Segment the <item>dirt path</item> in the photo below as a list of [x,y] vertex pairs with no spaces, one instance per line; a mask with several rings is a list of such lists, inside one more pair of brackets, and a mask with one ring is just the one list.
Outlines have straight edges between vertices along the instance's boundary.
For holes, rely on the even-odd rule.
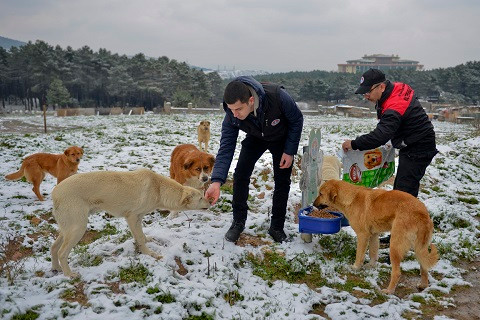
[[[9,133],[44,133],[44,128],[43,124],[36,124],[28,123],[18,120],[8,120],[0,122],[0,132]],[[63,127],[47,125],[47,132],[53,132],[67,129]]]
[[451,295],[455,302],[456,307],[451,307],[441,312],[441,314],[457,320],[480,320],[480,260],[471,263],[463,262],[458,266],[468,271],[464,275],[464,280],[472,284],[472,287],[463,287],[454,291]]

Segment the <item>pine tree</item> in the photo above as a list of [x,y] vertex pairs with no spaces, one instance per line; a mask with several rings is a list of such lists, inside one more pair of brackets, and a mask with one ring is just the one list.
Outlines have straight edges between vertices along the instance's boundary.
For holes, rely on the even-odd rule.
[[56,79],[51,82],[51,83],[48,90],[47,91],[47,99],[48,103],[54,106],[59,105],[59,106],[63,106],[67,105],[70,101],[71,100],[70,95],[68,91],[61,80],[60,79]]

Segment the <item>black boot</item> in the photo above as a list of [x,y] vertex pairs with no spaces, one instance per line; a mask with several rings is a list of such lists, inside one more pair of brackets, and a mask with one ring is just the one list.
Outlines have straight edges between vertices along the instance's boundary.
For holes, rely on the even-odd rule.
[[270,227],[268,233],[274,240],[276,242],[280,243],[286,240],[287,238],[287,236],[283,230],[284,229],[275,229],[274,227]]
[[225,235],[225,239],[230,242],[236,242],[245,228],[245,222],[243,221],[239,221],[233,220],[233,222],[231,226]]

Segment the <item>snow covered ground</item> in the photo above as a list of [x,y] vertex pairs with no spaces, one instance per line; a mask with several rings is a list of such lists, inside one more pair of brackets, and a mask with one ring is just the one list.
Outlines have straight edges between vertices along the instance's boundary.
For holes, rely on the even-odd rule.
[[[273,183],[270,154],[265,154],[257,164],[252,178],[246,234],[251,245],[239,246],[224,241],[224,235],[231,222],[231,193],[224,187],[220,201],[208,211],[191,211],[169,220],[163,212],[155,212],[144,217],[145,234],[154,238],[149,247],[164,255],[161,260],[137,253],[125,220],[98,213],[90,216],[88,235],[70,254],[69,263],[73,270],[81,274],[81,279],[72,280],[50,271],[50,246],[55,237],[56,224],[51,215],[51,192],[57,181],[49,175],[40,186],[47,200],[39,203],[27,182],[0,180],[0,318],[10,319],[15,315],[39,315],[38,319],[301,319],[385,319],[422,318],[422,306],[430,302],[443,306],[451,305],[454,301],[445,297],[454,287],[468,285],[463,276],[465,271],[454,266],[454,261],[475,259],[479,253],[480,138],[472,126],[435,122],[439,152],[423,179],[419,197],[427,206],[435,224],[434,239],[442,258],[430,273],[430,287],[418,293],[413,284],[419,279],[419,266],[411,253],[402,264],[403,275],[397,296],[385,296],[380,291],[388,282],[391,268],[386,262],[388,249],[381,250],[380,261],[376,268],[354,272],[348,267],[354,260],[355,236],[349,227],[334,235],[315,235],[312,243],[303,243],[294,220],[295,207],[301,203],[299,184],[301,173],[297,162],[292,179],[286,227],[290,242],[275,245],[267,234]],[[78,171],[108,170],[123,171],[146,167],[168,176],[171,150],[179,143],[196,143],[196,126],[203,118],[211,120],[211,153],[218,151],[222,114],[205,115],[156,115],[130,116],[48,117],[47,124],[58,129],[47,134],[18,132],[6,133],[1,130],[18,122],[41,128],[43,117],[13,115],[0,117],[0,176],[17,171],[24,156],[38,152],[60,153],[70,145],[83,146],[85,154]],[[325,154],[336,154],[343,140],[367,132],[375,126],[375,120],[319,116],[306,116],[300,148],[308,143],[308,132],[313,128],[322,128],[321,148]],[[439,312],[435,319],[448,319]],[[232,174],[239,148],[230,169]]]

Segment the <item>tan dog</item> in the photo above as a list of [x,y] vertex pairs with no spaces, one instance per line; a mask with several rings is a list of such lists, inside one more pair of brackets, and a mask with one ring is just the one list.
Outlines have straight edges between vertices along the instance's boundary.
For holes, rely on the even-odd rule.
[[[331,180],[341,180],[342,164],[336,156],[327,155],[323,157],[322,168],[321,167],[322,176],[322,180],[320,186],[326,181]],[[302,233],[301,238],[304,242],[308,243],[312,242],[312,234],[306,233]]]
[[40,185],[44,178],[46,173],[48,173],[57,178],[57,184],[77,172],[79,163],[83,155],[83,149],[77,146],[71,146],[65,150],[63,154],[59,154],[37,153],[26,157],[23,161],[19,171],[5,176],[6,179],[11,180],[17,180],[25,176],[27,181],[31,182],[33,185],[33,191],[37,196],[40,201],[45,201],[40,191]]
[[375,167],[382,165],[382,152],[378,149],[377,149],[365,152],[364,157],[364,164],[367,169],[372,169]]
[[157,259],[162,257],[145,246],[148,240],[142,230],[142,220],[144,215],[157,209],[178,210],[208,209],[209,204],[200,191],[190,187],[184,186],[169,178],[146,169],[141,169],[136,171],[124,172],[101,171],[77,174],[64,181],[55,187],[52,193],[53,205],[53,215],[58,224],[59,235],[51,247],[52,263],[52,270],[62,270],[66,276],[76,277],[69,267],[67,259],[71,250],[78,242],[86,231],[89,213],[100,211],[106,211],[110,214],[117,217],[125,217],[136,243],[141,253],[149,255]]
[[[210,138],[210,122],[205,120],[201,121],[197,128],[199,148],[205,152],[208,152],[208,146]],[[204,146],[202,149],[202,142]]]
[[314,202],[315,206],[327,205],[336,208],[345,215],[357,236],[356,260],[352,268],[357,269],[362,268],[367,247],[369,246],[370,266],[374,266],[378,258],[379,234],[387,231],[391,231],[390,248],[390,257],[392,268],[391,278],[388,287],[383,291],[389,294],[393,294],[398,283],[401,274],[400,263],[409,249],[413,248],[420,265],[421,281],[418,287],[422,290],[428,286],[428,271],[438,262],[438,253],[435,245],[431,243],[433,228],[433,223],[424,204],[410,194],[396,190],[371,189],[341,181],[331,180],[326,182],[319,189],[319,194]]

